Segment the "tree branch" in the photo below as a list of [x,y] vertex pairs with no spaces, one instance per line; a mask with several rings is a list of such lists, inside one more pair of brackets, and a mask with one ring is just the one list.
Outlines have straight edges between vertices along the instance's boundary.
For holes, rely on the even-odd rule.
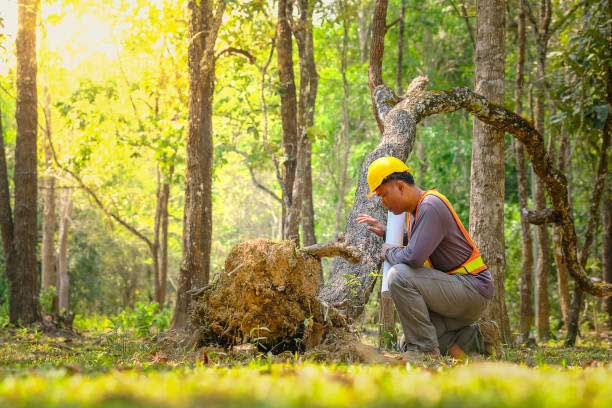
[[531,7],[529,0],[525,0],[525,8],[526,14],[531,23],[532,26],[537,36],[539,35],[539,25],[538,21],[535,16]]
[[386,24],[385,31],[385,32],[389,30],[391,28],[398,23],[399,23],[400,19],[399,17],[397,18],[387,25]]
[[77,181],[78,185],[91,197],[104,214],[113,219],[137,237],[146,243],[149,249],[153,249],[153,242],[142,233],[118,215],[108,209],[103,203],[96,193],[82,181],[82,179],[74,172],[61,164],[58,159],[52,140],[48,136],[48,141],[53,159],[57,167],[68,174]]
[[318,258],[329,257],[342,257],[353,263],[357,263],[361,261],[361,252],[356,248],[342,241],[318,244],[317,244],[299,249],[303,252]]
[[587,4],[589,2],[586,0],[584,0],[571,7],[568,11],[564,13],[562,17],[557,20],[550,28],[549,35],[553,35],[556,31],[562,28],[570,17],[581,7]]
[[228,47],[216,54],[215,59],[217,60],[222,56],[225,54],[231,54],[242,55],[247,58],[250,63],[253,64],[255,63],[256,59],[251,53],[245,50],[233,47]]
[[475,37],[473,28],[468,15],[466,6],[464,1],[461,2],[461,12],[459,9],[454,0],[449,0],[450,4],[458,15],[464,19],[469,36],[472,44],[475,50],[476,44]]
[[539,225],[554,223],[555,224],[559,224],[562,220],[562,215],[558,211],[549,208],[541,210],[531,210],[524,208],[520,211],[525,218],[530,224]]
[[242,156],[245,160],[246,167],[249,171],[253,184],[258,188],[266,193],[270,196],[276,201],[282,204],[282,199],[275,193],[260,182],[257,179],[253,169],[248,163],[249,158],[248,154],[237,149],[234,149],[234,151]]

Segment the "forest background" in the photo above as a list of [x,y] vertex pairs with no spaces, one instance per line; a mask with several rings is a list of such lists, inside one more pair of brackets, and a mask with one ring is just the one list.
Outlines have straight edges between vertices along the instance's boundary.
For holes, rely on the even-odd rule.
[[[69,279],[68,309],[81,316],[108,315],[158,300],[165,309],[173,305],[180,270],[186,164],[185,143],[188,124],[187,1],[100,1],[42,1],[38,32],[39,144],[39,227],[42,307],[53,310],[57,277],[44,278],[44,226],[51,201],[56,202],[51,246],[65,248],[51,264],[64,262]],[[214,150],[213,160],[211,276],[219,272],[232,245],[253,238],[282,238],[282,190],[275,175],[274,160],[284,161],[280,100],[282,93],[275,50],[276,5],[266,1],[228,2],[216,44],[216,83],[213,112]],[[314,56],[319,81],[313,123],[307,132],[312,145],[312,191],[316,241],[334,240],[345,228],[363,159],[380,141],[380,133],[373,116],[368,85],[368,67],[373,1],[317,1],[313,16]],[[607,78],[609,63],[610,13],[607,1],[550,2],[553,25],[546,54],[544,133],[552,152],[563,150],[572,203],[579,242],[588,228],[594,182],[600,161],[602,132],[608,119]],[[434,90],[474,85],[475,2],[457,0],[389,1],[382,76],[399,94],[416,75],[427,75]],[[419,125],[415,149],[408,161],[421,187],[438,189],[450,198],[464,223],[469,225],[470,177],[473,119],[465,112],[430,117]],[[521,319],[520,295],[522,242],[516,161],[512,139],[505,137],[505,292],[511,327],[518,332]],[[2,10],[0,104],[9,175],[12,180],[16,134],[15,113],[15,65],[16,1],[9,0]],[[527,19],[523,115],[533,120],[540,78],[537,63],[540,41],[533,27],[538,22]],[[516,107],[518,2],[508,1],[506,21],[505,107]],[[609,186],[602,199],[586,269],[591,276],[606,280],[602,263],[609,245],[602,244],[610,230]],[[556,265],[550,254],[547,273],[550,310],[535,310],[547,314],[551,329],[541,339],[557,336],[565,321]],[[608,317],[601,310],[606,301],[588,297],[584,324],[599,331]],[[167,293],[160,295],[155,271],[161,267],[150,247],[167,243]],[[3,261],[0,257],[0,300],[2,325],[8,321],[8,289]],[[532,15],[537,15],[540,5],[529,1]],[[534,176],[529,173],[526,188],[532,192]],[[164,216],[167,220],[167,238],[164,234]],[[298,66],[297,46],[293,65]],[[55,198],[45,195],[53,189]]]

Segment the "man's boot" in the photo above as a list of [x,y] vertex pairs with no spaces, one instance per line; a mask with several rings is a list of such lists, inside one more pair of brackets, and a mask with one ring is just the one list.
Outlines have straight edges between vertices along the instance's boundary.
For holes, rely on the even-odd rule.
[[484,351],[486,355],[492,356],[496,358],[501,356],[501,336],[499,327],[495,321],[490,320],[488,321],[482,321],[478,322],[478,328],[483,340],[484,346]]

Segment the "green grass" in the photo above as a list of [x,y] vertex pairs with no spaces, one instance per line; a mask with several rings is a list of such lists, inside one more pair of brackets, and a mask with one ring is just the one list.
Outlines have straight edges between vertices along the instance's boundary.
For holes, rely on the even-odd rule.
[[540,348],[505,350],[504,361],[476,361],[458,364],[446,361],[436,367],[423,367],[347,365],[325,365],[304,361],[301,356],[288,354],[276,357],[260,354],[248,359],[221,352],[185,356],[177,359],[170,358],[152,343],[129,332],[110,331],[91,333],[73,339],[48,337],[36,331],[4,329],[0,334],[0,407],[185,407],[208,406],[291,407],[351,407],[355,406],[386,407],[404,406],[419,407],[612,407],[612,376],[611,351],[606,343],[594,343],[582,348],[566,349],[552,343]]

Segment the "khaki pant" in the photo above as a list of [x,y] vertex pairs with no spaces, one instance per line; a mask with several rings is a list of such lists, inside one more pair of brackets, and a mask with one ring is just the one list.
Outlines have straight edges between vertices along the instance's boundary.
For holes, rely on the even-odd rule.
[[404,350],[432,351],[437,348],[445,355],[452,344],[457,344],[466,352],[484,352],[483,340],[476,322],[488,304],[488,300],[478,293],[474,287],[464,277],[457,275],[450,275],[434,269],[423,267],[415,269],[403,264],[397,264],[389,270],[389,288],[400,318],[404,334],[405,344]]

